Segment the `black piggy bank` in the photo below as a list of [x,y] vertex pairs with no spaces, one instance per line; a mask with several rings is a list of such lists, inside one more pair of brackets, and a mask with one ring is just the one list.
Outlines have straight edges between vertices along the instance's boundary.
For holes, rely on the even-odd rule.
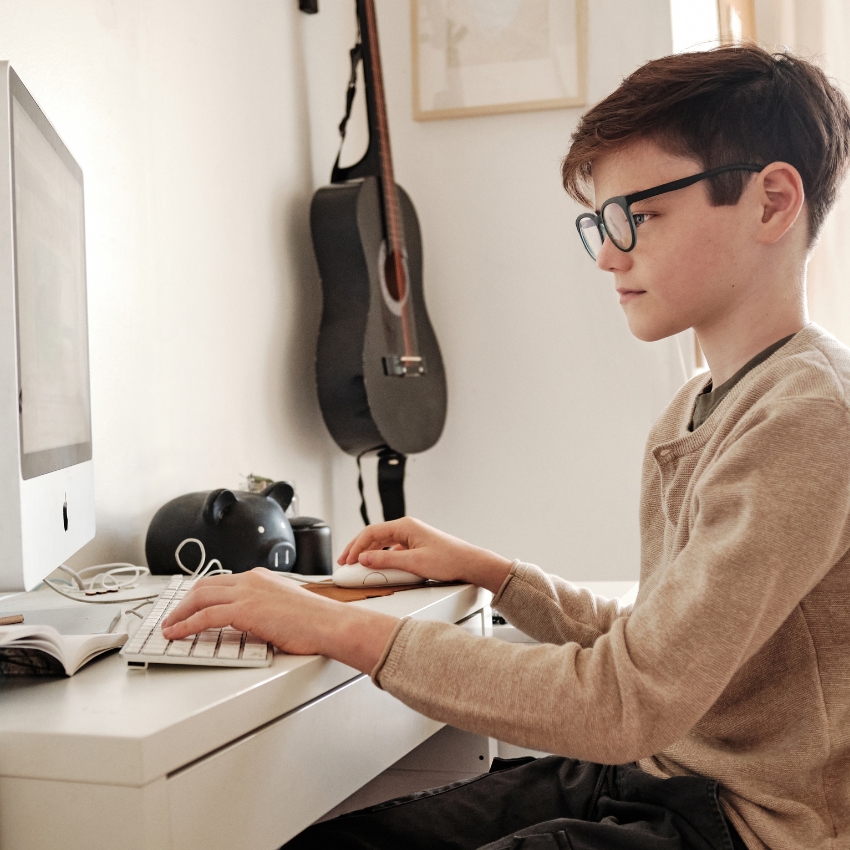
[[172,500],[159,509],[153,518],[148,529],[145,548],[148,565],[153,574],[170,574],[182,572],[175,556],[180,547],[180,561],[193,573],[200,565],[201,552],[196,543],[181,544],[189,538],[200,540],[205,548],[206,560],[218,559],[224,569],[240,573],[260,566],[279,571],[292,571],[296,554],[294,534],[285,512],[294,495],[293,489],[287,482],[276,482],[258,494],[224,489],[186,494]]

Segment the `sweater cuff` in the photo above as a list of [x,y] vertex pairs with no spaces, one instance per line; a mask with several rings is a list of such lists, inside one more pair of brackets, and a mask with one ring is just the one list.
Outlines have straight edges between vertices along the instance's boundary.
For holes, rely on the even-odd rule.
[[491,601],[491,605],[493,608],[497,608],[500,601],[510,583],[515,576],[517,567],[520,563],[520,559],[515,559],[512,564],[508,575],[503,582],[501,586]]
[[375,685],[383,689],[379,681],[379,675],[382,671],[391,653],[397,638],[402,629],[410,622],[409,618],[402,618],[396,625],[391,634],[378,661],[369,675]]

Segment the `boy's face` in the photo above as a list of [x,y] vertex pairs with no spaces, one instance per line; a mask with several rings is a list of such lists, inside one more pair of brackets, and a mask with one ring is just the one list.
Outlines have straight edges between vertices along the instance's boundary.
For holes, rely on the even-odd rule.
[[[640,339],[653,342],[691,327],[707,329],[728,317],[749,293],[759,253],[754,237],[759,214],[748,186],[737,205],[711,206],[707,190],[705,181],[631,205],[637,228],[636,245],[630,253],[621,252],[606,238],[597,258],[599,269],[613,272],[617,290],[632,333]],[[637,192],[705,170],[699,161],[666,152],[652,141],[641,141],[594,159],[592,166],[597,209],[610,197]]]

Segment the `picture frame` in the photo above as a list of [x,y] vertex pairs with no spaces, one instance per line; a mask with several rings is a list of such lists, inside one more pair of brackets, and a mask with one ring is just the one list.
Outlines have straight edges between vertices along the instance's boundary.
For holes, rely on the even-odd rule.
[[756,40],[756,23],[755,4],[754,0],[718,0],[718,18],[721,44],[733,44]]
[[413,87],[413,118],[423,121],[584,106],[586,102],[587,0],[411,0]]

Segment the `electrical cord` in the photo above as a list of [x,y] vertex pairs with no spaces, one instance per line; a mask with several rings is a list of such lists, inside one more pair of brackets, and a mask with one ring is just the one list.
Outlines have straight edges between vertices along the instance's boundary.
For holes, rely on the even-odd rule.
[[[121,562],[86,567],[76,571],[64,564],[60,565],[58,569],[71,577],[70,581],[45,579],[44,583],[60,595],[73,600],[95,604],[108,604],[141,600],[145,603],[158,597],[162,591],[148,592],[133,597],[110,598],[112,594],[133,589],[139,586],[142,576],[151,575],[148,567]],[[218,559],[212,559],[206,563],[206,551],[203,543],[196,538],[187,538],[180,543],[175,551],[174,558],[180,570],[193,578],[229,574],[233,572],[224,568]],[[197,568],[193,571],[182,562],[180,554],[184,546],[189,543],[196,543],[200,550],[200,560]],[[58,587],[57,581],[63,582],[70,590]],[[141,617],[136,610],[127,611]],[[87,576],[92,573],[96,573],[91,577]]]
[[144,622],[145,616],[139,613],[139,609],[149,605],[153,604],[154,600],[153,598],[149,598],[142,601],[138,605],[131,609],[126,610],[124,613],[126,615],[132,615],[137,617]]

